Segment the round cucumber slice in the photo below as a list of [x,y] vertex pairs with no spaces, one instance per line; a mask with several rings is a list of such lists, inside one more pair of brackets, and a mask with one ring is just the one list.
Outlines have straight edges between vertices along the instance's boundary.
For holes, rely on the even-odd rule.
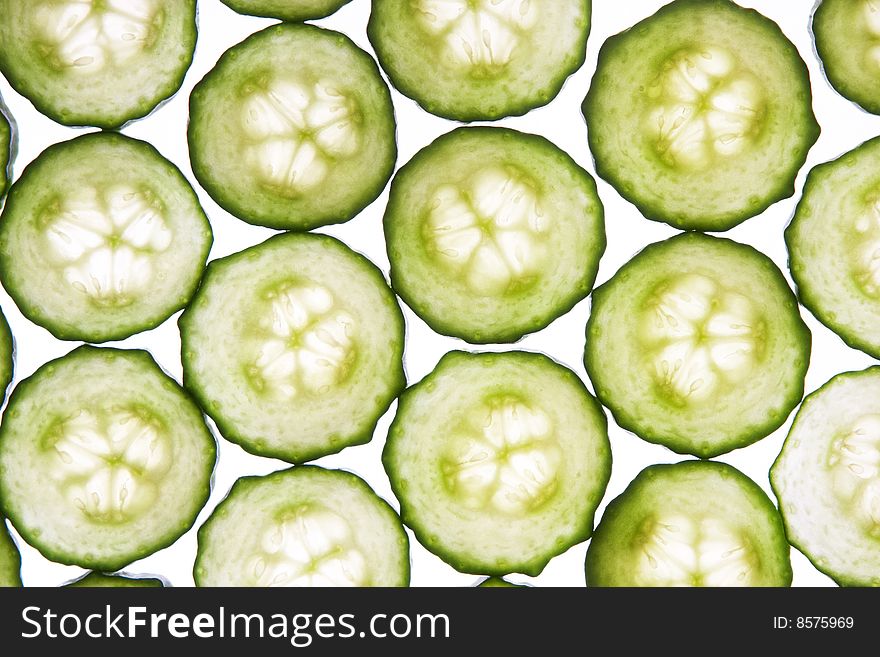
[[21,562],[20,554],[16,545],[7,530],[4,517],[0,516],[0,588],[5,587],[21,587],[22,583],[20,574]]
[[226,52],[190,96],[189,149],[194,173],[206,190],[223,208],[246,222],[282,229],[306,230],[323,225],[347,221],[376,199],[391,176],[396,159],[395,123],[390,94],[373,59],[343,34],[307,25],[281,24],[260,31]]
[[591,0],[554,0],[550,2],[535,2],[531,0],[415,0],[408,2],[373,1],[368,27],[368,36],[384,69],[395,87],[433,114],[460,121],[491,120],[521,114],[550,102],[559,92],[565,80],[584,63],[590,24]]
[[286,21],[298,22],[325,17],[335,12],[352,0],[222,0],[223,3],[238,13],[280,19]]
[[880,586],[880,366],[838,375],[807,397],[798,412],[780,454],[770,472],[771,485],[779,501],[789,541],[809,558],[818,569],[843,586]]
[[880,320],[880,173],[880,138],[874,138],[836,160],[817,166],[808,174],[803,193],[791,222],[785,232],[790,267],[801,301],[819,320],[838,334],[848,345],[880,358],[880,335],[876,329]]
[[184,381],[218,425],[223,436],[251,452],[298,463],[339,451],[347,446],[369,442],[377,421],[406,384],[403,370],[404,322],[400,307],[378,268],[334,238],[322,235],[286,233],[237,254],[211,262],[200,289],[180,319]]
[[15,123],[8,109],[0,96],[0,203],[5,196],[12,178],[12,167],[16,149],[16,144]]
[[299,466],[262,477],[240,478],[198,532],[198,551],[194,572],[196,586],[275,586],[404,587],[409,585],[410,568],[408,539],[398,516],[362,479],[348,472],[329,470],[313,466]]
[[67,588],[160,588],[165,586],[164,581],[158,578],[136,577],[131,577],[126,575],[112,574],[106,574],[98,572],[91,572],[63,586]]
[[0,273],[5,287],[24,315],[61,339],[97,342],[121,339],[156,326],[187,304],[199,282],[212,242],[212,230],[193,190],[180,171],[149,144],[116,133],[93,133],[51,146],[27,167],[11,190],[0,221]]
[[208,498],[217,447],[199,409],[177,383],[162,372],[147,352],[85,346],[44,365],[14,388],[0,428],[0,503],[21,537],[52,561],[111,572],[169,545],[191,527]]
[[109,129],[118,128],[127,122],[147,115],[162,101],[173,95],[180,87],[193,58],[197,34],[195,0],[0,0],[0,70],[15,90],[30,100],[40,112],[60,123],[73,126],[88,125]]
[[669,465],[654,465],[643,470],[621,495],[610,502],[592,538],[586,557],[587,586],[659,587],[663,586],[748,587],[790,586],[792,579],[790,552],[779,513],[762,489],[732,466],[719,462],[693,461]]
[[608,39],[600,50],[597,68],[583,107],[598,175],[608,181],[648,219],[665,222],[679,228],[718,231],[727,230],[793,193],[795,178],[820,131],[812,110],[810,82],[807,69],[796,49],[775,23],[755,11],[742,8],[728,0],[675,0],[627,31]]
[[541,354],[518,352],[473,354],[453,351],[443,357],[432,374],[402,393],[383,453],[383,463],[401,507],[401,516],[423,545],[459,571],[499,576],[514,572],[538,576],[550,559],[591,536],[593,517],[609,479],[611,459],[606,420],[601,408],[574,373]]
[[662,444],[675,451],[708,458],[751,444],[778,428],[801,399],[810,355],[811,334],[798,313],[797,300],[776,265],[752,247],[698,233],[685,233],[647,247],[594,292],[592,312],[587,325],[585,364],[600,401],[610,409],[619,425],[650,442]]
[[546,326],[590,293],[605,246],[603,210],[593,179],[566,154],[544,138],[507,129],[482,127],[454,129],[418,153],[394,178],[384,221],[393,288],[409,306],[436,331],[475,343],[510,342]]
[[880,4],[875,0],[821,0],[813,15],[811,25],[816,48],[825,74],[829,82],[836,91],[849,100],[856,103],[869,112],[880,115]]

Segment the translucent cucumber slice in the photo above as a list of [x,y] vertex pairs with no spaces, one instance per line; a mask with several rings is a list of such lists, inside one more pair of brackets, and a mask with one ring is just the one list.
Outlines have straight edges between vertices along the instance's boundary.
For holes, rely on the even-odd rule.
[[325,17],[335,12],[352,0],[222,0],[222,2],[235,11],[239,13],[272,18],[276,18],[287,21],[297,22]]
[[22,586],[22,582],[20,574],[21,562],[20,554],[16,545],[7,530],[4,518],[0,515],[0,588],[5,587],[18,587]]
[[585,364],[599,400],[610,409],[619,425],[650,442],[660,443],[675,451],[709,458],[758,441],[780,426],[802,397],[812,338],[799,314],[797,300],[776,265],[752,247],[698,233],[688,233],[648,246],[594,292],[592,311],[587,326]]
[[5,399],[7,389],[12,380],[14,371],[14,340],[8,323],[4,314],[0,311],[0,405]]
[[649,219],[665,222],[682,229],[724,231],[759,213],[777,201],[793,195],[796,176],[820,131],[812,110],[810,82],[806,66],[794,46],[774,22],[729,0],[674,0],[652,16],[605,42],[583,108],[597,172]]
[[590,293],[605,246],[603,210],[593,179],[566,154],[545,139],[505,128],[461,128],[445,135],[417,154],[394,178],[384,221],[393,288],[434,330],[475,343],[510,342],[546,326]]
[[236,586],[310,587],[315,586],[362,587],[404,587],[409,585],[410,568],[408,539],[398,516],[362,479],[348,472],[329,470],[313,466],[299,466],[262,477],[246,477],[239,479],[198,532],[198,551],[194,571],[195,583],[201,587]]
[[0,503],[21,537],[52,561],[111,572],[167,546],[189,529],[207,500],[217,447],[198,407],[173,379],[164,374],[147,352],[81,346],[62,358],[47,363],[14,388],[0,428]]
[[29,99],[40,112],[64,125],[89,125],[109,129],[117,128],[131,120],[143,117],[178,90],[192,61],[197,36],[195,0],[0,0],[0,70],[15,90]]
[[383,453],[383,463],[401,507],[401,517],[424,546],[461,572],[501,576],[515,571],[537,576],[553,556],[590,537],[594,514],[607,485],[611,462],[606,420],[601,408],[574,373],[541,354],[518,352],[474,354],[453,351],[443,357],[433,372],[403,393]]
[[0,273],[4,286],[23,314],[61,339],[101,342],[121,339],[156,326],[187,304],[199,282],[212,242],[212,230],[193,190],[180,171],[149,144],[115,133],[92,133],[48,148],[27,167],[10,191],[0,222]]
[[880,586],[880,367],[871,367],[866,370],[839,374],[807,397],[799,410],[780,454],[770,471],[770,480],[779,502],[789,541],[809,558],[817,568],[843,586]]
[[877,328],[880,323],[880,175],[880,138],[875,138],[833,161],[817,166],[808,174],[803,193],[791,222],[785,232],[790,268],[802,303],[822,322],[838,334],[850,346],[880,358],[880,332]]
[[557,95],[566,79],[584,63],[590,24],[591,0],[425,0],[399,1],[373,0],[368,27],[368,36],[384,69],[395,87],[433,114],[460,121],[489,120],[521,114],[548,103]]
[[15,123],[8,109],[0,97],[0,207],[2,207],[2,201],[6,194],[12,179],[12,167],[16,149]]
[[514,584],[500,577],[487,577],[476,586],[482,588],[527,588],[523,585]]
[[395,121],[389,92],[373,59],[343,34],[307,25],[283,24],[267,28],[228,50],[195,88],[190,98],[189,147],[194,174],[207,191],[223,208],[246,222],[282,229],[304,230],[349,220],[378,196],[390,177],[396,160]]
[[403,368],[404,324],[400,307],[380,271],[372,263],[333,238],[321,235],[286,233],[237,254],[211,262],[201,288],[180,319],[184,380],[225,436],[253,453],[298,463],[339,451],[346,446],[368,442],[378,420],[405,385]]
[[783,587],[792,584],[790,550],[778,511],[760,487],[733,467],[719,462],[692,461],[669,465],[654,465],[643,470],[621,495],[610,502],[592,538],[586,557],[587,586],[667,587],[672,586],[737,587]]
[[820,0],[813,16],[811,25],[817,51],[827,79],[838,93],[874,114],[880,114],[880,3],[876,0]]
[[92,572],[63,586],[69,588],[159,588],[165,586],[165,582],[159,578],[131,577],[126,575],[114,574],[106,574],[98,572]]

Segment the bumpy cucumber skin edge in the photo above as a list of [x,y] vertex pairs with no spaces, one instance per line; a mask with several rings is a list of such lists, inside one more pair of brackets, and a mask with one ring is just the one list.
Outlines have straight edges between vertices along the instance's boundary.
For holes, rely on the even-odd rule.
[[[383,228],[386,235],[386,252],[389,258],[391,287],[395,292],[431,329],[440,334],[461,339],[471,344],[513,343],[528,334],[541,330],[565,314],[590,294],[598,273],[599,264],[607,246],[603,206],[599,197],[596,183],[592,176],[572,159],[570,155],[543,137],[506,128],[476,126],[472,127],[460,127],[435,139],[432,143],[421,150],[395,174],[390,187],[389,198],[383,218]],[[598,219],[593,241],[599,247],[595,266],[567,296],[561,298],[553,312],[525,327],[509,329],[479,336],[457,328],[453,322],[434,316],[430,311],[429,304],[420,301],[418,292],[411,294],[404,280],[397,276],[391,246],[396,229],[396,222],[387,210],[397,204],[395,200],[400,193],[398,182],[400,174],[406,172],[409,167],[431,157],[436,143],[454,138],[463,131],[472,134],[484,133],[493,135],[504,134],[511,139],[527,141],[542,149],[559,155],[567,167],[582,173],[597,202]]]
[[[809,560],[816,569],[829,577],[841,587],[865,587],[871,584],[852,578],[845,574],[837,572],[828,566],[823,566],[807,551],[803,548],[801,542],[794,536],[794,532],[790,528],[780,493],[780,487],[776,483],[776,468],[780,461],[784,450],[799,421],[799,412],[795,417],[781,449],[770,469],[769,474],[770,486],[779,503],[779,509],[788,542]],[[840,379],[854,379],[868,373],[876,373],[880,370],[880,366],[874,365],[864,370],[843,372],[834,376],[804,398],[801,408],[814,397],[818,396],[830,385]]]
[[[9,73],[8,66],[3,66],[2,55],[0,55],[0,71],[13,89],[29,101],[37,111],[59,124],[70,127],[96,127],[105,130],[118,130],[133,122],[147,117],[168,101],[179,91],[192,64],[198,40],[198,7],[194,0],[190,0],[195,4],[191,26],[193,35],[193,47],[189,54],[187,61],[178,78],[170,82],[160,94],[158,99],[153,103],[140,104],[137,109],[133,109],[131,114],[116,121],[93,120],[94,117],[83,115],[74,115],[70,118],[65,120],[59,112],[55,112],[48,104],[38,97],[33,97],[28,92],[28,85]],[[176,2],[185,2],[189,0],[176,0]]]
[[854,104],[860,109],[871,114],[880,115],[880,98],[873,99],[860,93],[860,89],[852,87],[848,81],[845,74],[838,76],[833,57],[829,60],[822,55],[821,41],[815,28],[817,19],[821,21],[824,14],[823,6],[824,2],[820,0],[816,4],[810,19],[809,29],[812,39],[813,51],[819,63],[826,81],[837,94]]
[[[193,569],[194,582],[197,587],[205,586],[200,581],[199,571],[205,553],[202,547],[206,538],[208,528],[217,516],[222,513],[228,501],[240,487],[247,488],[257,485],[262,481],[268,481],[283,477],[293,470],[289,468],[261,476],[255,475],[243,476],[236,480],[226,495],[215,508],[198,530],[197,535],[198,548]],[[312,470],[336,473],[343,476],[350,481],[353,485],[362,489],[381,503],[381,507],[400,530],[400,541],[405,547],[404,551],[409,556],[409,540],[401,520],[390,504],[376,493],[363,479],[353,473],[346,470],[324,468],[319,466],[305,465],[295,465],[296,471]],[[401,586],[409,586],[411,575],[411,559],[407,558],[404,562],[404,579],[406,583]]]
[[818,185],[817,179],[826,169],[830,169],[840,164],[840,160],[855,154],[865,148],[869,148],[879,141],[880,137],[875,137],[861,144],[854,149],[833,160],[816,165],[807,175],[803,190],[791,220],[784,231],[784,238],[789,259],[789,270],[795,285],[797,296],[802,304],[813,316],[834,333],[849,347],[862,351],[880,360],[880,343],[872,344],[852,332],[850,328],[834,319],[835,313],[823,310],[821,299],[813,294],[813,290],[808,281],[801,276],[802,270],[808,269],[808,263],[801,260],[798,250],[792,248],[802,209],[807,193],[813,185]]
[[5,170],[0,171],[0,209],[2,211],[4,199],[11,186],[13,178],[13,165],[18,148],[18,132],[17,125],[10,111],[0,96],[0,122],[5,122],[9,130],[9,144],[0,144],[0,148],[7,149],[6,156]]
[[[609,183],[620,196],[634,205],[646,219],[670,225],[681,230],[720,232],[727,231],[748,219],[760,214],[776,203],[794,195],[797,175],[805,163],[810,150],[819,138],[821,129],[812,109],[812,99],[810,99],[812,121],[806,127],[799,158],[793,160],[788,184],[782,183],[775,190],[767,192],[765,203],[723,217],[698,220],[688,219],[684,220],[669,215],[661,205],[646,203],[640,199],[637,190],[627,191],[623,182],[616,174],[617,167],[608,168],[593,155],[594,168],[598,176]],[[592,107],[595,87],[593,83],[596,77],[595,72],[590,87],[581,107],[581,112],[588,127],[588,142],[591,154],[595,154],[598,149],[595,131],[589,129],[592,122],[591,117],[596,114]],[[601,47],[598,55],[596,71],[600,70],[604,60],[612,57],[619,43],[626,42],[635,25],[617,34],[610,36]],[[644,20],[673,11],[684,5],[703,5],[712,2],[725,5],[729,4],[728,0],[678,0],[660,8],[654,15]],[[800,60],[800,55],[776,23],[756,10],[739,6],[741,11],[757,15],[772,27],[782,41]],[[802,72],[806,88],[811,89],[808,69],[804,63]]]
[[[624,511],[627,498],[657,473],[670,468],[702,470],[710,464],[735,479],[748,490],[749,498],[766,500],[768,510],[772,510],[772,516],[781,541],[777,546],[779,554],[784,554],[785,576],[784,582],[779,586],[791,586],[793,575],[790,560],[790,546],[786,538],[783,519],[780,511],[761,487],[737,469],[723,462],[705,461],[684,461],[674,464],[657,464],[649,466],[640,472],[621,494],[609,502],[600,521],[600,526],[607,520],[612,523]],[[593,543],[588,547],[585,559],[585,577],[587,587],[603,587],[609,585],[591,583],[590,571],[595,569],[591,566],[591,556]]]
[[163,588],[169,585],[162,578],[154,577],[132,576],[120,573],[109,574],[96,571],[92,571],[80,577],[62,585],[62,588]]
[[[181,357],[183,369],[183,386],[192,394],[198,405],[214,422],[223,438],[238,445],[247,452],[259,456],[274,458],[298,465],[325,456],[337,453],[348,447],[366,444],[371,440],[379,421],[406,386],[406,377],[403,365],[392,373],[395,380],[390,388],[383,411],[377,415],[374,421],[361,432],[354,435],[329,449],[314,449],[303,452],[297,450],[297,457],[287,450],[270,448],[256,448],[249,438],[238,432],[233,423],[227,422],[217,414],[211,410],[211,401],[202,388],[196,384],[191,374],[190,364],[185,347],[189,330],[189,317],[188,308],[198,305],[203,287],[200,287],[185,310],[177,320],[181,336]],[[369,269],[375,280],[380,282],[383,287],[389,287],[380,269],[366,257],[355,251],[339,240],[327,235],[315,233],[309,236],[328,244],[333,244],[334,248],[343,247],[347,252],[360,258],[369,265]],[[401,354],[404,348],[406,330],[404,316],[395,298],[394,305],[399,323],[399,338]],[[225,262],[231,258],[246,257],[249,249],[210,262],[202,279],[206,282],[215,262]],[[298,233],[284,233],[272,237],[257,246],[284,239],[286,235],[294,235]],[[393,291],[389,289],[389,293],[393,298]]]
[[[393,492],[399,503],[401,521],[411,529],[419,542],[432,553],[460,572],[501,578],[514,572],[537,577],[553,558],[591,537],[598,501],[594,506],[592,513],[585,514],[580,527],[573,531],[570,539],[565,543],[554,546],[546,554],[508,568],[487,568],[480,566],[472,569],[470,560],[461,558],[431,540],[432,532],[420,525],[418,513],[413,514],[405,501],[407,496],[397,483],[393,461],[394,444],[404,436],[399,426],[399,418],[403,415],[411,397],[425,384],[436,375],[459,360],[469,360],[477,356],[484,360],[511,359],[530,360],[536,357],[547,363],[581,389],[591,401],[603,426],[603,431],[607,437],[607,419],[602,408],[586,387],[584,383],[575,373],[546,355],[534,352],[486,352],[477,354],[463,351],[451,351],[444,355],[431,373],[419,382],[403,391],[398,399],[398,410],[389,428],[382,456],[382,462]],[[599,490],[600,500],[604,496],[611,473],[612,456],[610,444],[606,443],[608,457],[606,467],[596,475],[604,480]]]
[[[596,383],[601,379],[601,367],[597,367],[591,355],[589,344],[596,315],[594,311],[608,292],[608,286],[620,276],[626,276],[633,263],[640,255],[661,247],[672,240],[700,241],[708,236],[697,232],[687,232],[647,246],[620,268],[614,276],[593,291],[591,312],[586,325],[586,346],[584,350],[584,362],[588,377],[593,383],[597,399],[609,410],[619,426],[645,441],[663,446],[680,455],[696,456],[701,459],[709,459],[752,444],[764,438],[784,424],[786,420],[803,397],[806,373],[810,362],[812,335],[802,319],[796,324],[799,334],[793,338],[805,346],[804,352],[806,356],[797,376],[800,385],[795,389],[783,407],[789,409],[776,416],[770,416],[764,425],[748,435],[724,441],[706,450],[700,449],[699,443],[679,442],[644,430],[623,408],[619,408],[612,398],[602,393],[602,386]],[[750,260],[757,254],[761,262],[768,257],[749,245],[718,237],[714,239],[730,243],[749,253]],[[774,275],[789,293],[794,307],[797,313],[797,299],[779,270],[774,266]]]
[[303,13],[293,5],[286,11],[279,11],[261,10],[255,7],[242,7],[237,0],[221,0],[227,7],[240,14],[269,18],[274,18],[289,22],[299,22],[324,18],[333,14],[345,5],[352,1],[350,0],[338,0],[328,5],[327,10],[316,14],[310,13]]
[[[351,220],[379,197],[387,185],[394,171],[398,155],[396,135],[397,130],[396,119],[390,92],[375,60],[347,36],[334,30],[308,25],[281,23],[252,34],[222,54],[212,69],[194,87],[189,98],[189,117],[187,129],[187,143],[190,163],[194,176],[209,195],[219,206],[237,218],[252,225],[294,232],[304,232],[323,226],[344,223]],[[391,111],[387,118],[395,137],[390,145],[391,153],[382,175],[375,186],[364,189],[357,202],[351,204],[352,210],[346,214],[331,218],[291,220],[285,216],[253,218],[250,210],[240,208],[237,199],[238,193],[234,191],[230,193],[225,186],[214,185],[208,173],[212,167],[210,163],[203,163],[195,152],[196,138],[191,117],[199,112],[201,87],[213,72],[235,58],[238,49],[256,36],[271,31],[286,31],[292,24],[321,30],[329,36],[346,43],[361,54],[361,58],[372,68],[378,80],[382,82],[381,91],[385,96]]]
[[155,328],[163,323],[175,313],[187,306],[199,288],[201,279],[205,274],[204,264],[207,260],[213,241],[213,233],[211,225],[196,193],[189,181],[175,164],[167,160],[151,143],[117,133],[103,131],[82,135],[69,140],[51,145],[28,165],[10,189],[3,212],[0,216],[0,243],[2,243],[3,225],[3,217],[7,211],[11,212],[18,197],[19,182],[26,179],[30,167],[41,163],[45,156],[49,156],[57,150],[62,150],[81,140],[99,139],[116,141],[121,144],[130,145],[148,152],[160,161],[169,165],[184,183],[197,207],[202,211],[200,217],[203,229],[208,236],[204,249],[199,258],[203,265],[201,275],[195,278],[186,289],[181,290],[174,305],[168,307],[161,317],[145,322],[134,329],[125,328],[96,335],[81,332],[74,328],[69,329],[57,326],[52,318],[43,317],[38,300],[31,301],[10,286],[4,259],[0,257],[0,281],[23,315],[32,322],[44,328],[59,340],[79,340],[95,344],[124,339]]
[[[395,89],[415,102],[427,112],[439,117],[463,123],[478,121],[492,121],[508,117],[522,116],[534,109],[545,106],[554,100],[558,95],[570,76],[582,67],[586,59],[587,42],[592,26],[592,0],[584,0],[586,5],[586,25],[582,33],[582,38],[577,44],[578,57],[571,66],[560,71],[555,83],[536,99],[524,100],[519,103],[509,103],[494,113],[482,113],[463,111],[444,111],[421,98],[418,89],[400,82],[392,73],[392,68],[386,66],[387,55],[380,47],[381,39],[376,32],[378,28],[373,17],[375,12],[371,11],[367,26],[367,36],[382,67]],[[371,0],[373,4],[388,0]]]
[[[216,439],[206,424],[206,430],[213,440],[210,449],[213,453],[213,460],[211,466],[211,475],[204,489],[195,492],[200,503],[192,518],[181,524],[181,530],[141,552],[112,561],[104,561],[92,559],[74,559],[67,553],[48,548],[36,537],[21,529],[15,515],[11,513],[6,497],[0,488],[0,515],[7,517],[22,538],[49,560],[64,565],[74,565],[98,571],[114,572],[131,563],[170,546],[194,526],[199,514],[208,502],[213,484],[218,454]],[[64,356],[45,363],[33,374],[19,383],[10,396],[7,410],[18,397],[30,395],[30,388],[52,374],[56,362],[60,360],[96,352],[105,354],[118,352],[142,360],[146,366],[165,375],[169,383],[173,383],[176,390],[190,401],[196,409],[200,408],[193,396],[170,376],[166,374],[147,351],[138,349],[119,349],[107,347],[96,347],[86,344],[78,347]],[[0,444],[4,439],[4,424],[0,422]]]

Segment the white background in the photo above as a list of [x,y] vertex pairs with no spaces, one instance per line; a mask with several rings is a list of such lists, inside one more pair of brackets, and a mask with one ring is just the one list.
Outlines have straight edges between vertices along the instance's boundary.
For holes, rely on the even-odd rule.
[[[797,46],[809,67],[814,93],[814,107],[823,131],[798,179],[797,194],[724,235],[752,245],[771,257],[787,274],[783,230],[791,216],[807,170],[815,164],[834,158],[880,132],[880,118],[866,113],[836,94],[826,82],[813,49],[809,27],[812,4],[807,0],[739,0],[776,21]],[[190,168],[186,146],[187,102],[192,86],[208,72],[223,51],[273,21],[237,15],[216,0],[199,1],[199,39],[194,62],[178,94],[150,116],[123,129],[126,134],[149,141],[181,169],[194,186],[213,225],[215,240],[210,257],[222,257],[268,238],[274,231],[245,224],[220,209],[195,181]],[[522,117],[501,120],[495,124],[547,136],[595,176],[580,108],[603,40],[655,12],[664,3],[660,0],[595,0],[586,64],[569,80],[555,101]],[[608,185],[599,180],[599,192],[605,207],[608,248],[602,260],[597,284],[605,281],[644,245],[676,234],[673,228],[646,220]],[[38,113],[0,77],[0,91],[19,126],[19,151],[14,167],[15,176],[48,145],[75,137],[83,131],[62,127]],[[544,330],[525,338],[514,347],[547,353],[586,378],[582,362],[583,336],[590,305],[587,299]],[[10,298],[0,290],[0,301],[16,340],[15,383],[33,373],[40,365],[73,349],[78,344],[60,341],[22,317]],[[656,463],[675,462],[683,459],[666,449],[643,441],[610,422],[613,474],[598,517],[609,500],[617,496],[643,467]],[[803,315],[813,333],[813,354],[805,388],[814,390],[838,372],[865,368],[875,362],[869,356],[851,349],[802,309]],[[373,442],[315,462],[327,467],[348,469],[365,478],[380,495],[397,507],[380,461],[381,449],[396,403],[380,421]],[[415,152],[458,124],[426,114],[415,103],[392,90],[398,123],[399,165],[407,161]],[[459,340],[436,335],[406,307],[407,326],[406,369],[410,384],[419,380],[432,370],[441,356],[449,350],[471,348]],[[338,237],[388,272],[381,223],[388,190],[351,222],[319,230]],[[219,437],[219,457],[212,497],[195,524],[198,528],[240,475],[267,473],[287,466],[283,462],[253,456]],[[175,586],[191,586],[196,543],[195,528],[170,547],[127,567],[126,573],[160,574]],[[792,418],[782,428],[760,442],[719,458],[746,473],[769,493],[768,470],[779,451]],[[113,345],[148,349],[164,369],[180,381],[180,344],[175,315],[162,326]],[[458,573],[425,550],[411,535],[413,585],[467,586],[480,580],[476,576]],[[510,576],[511,581],[540,585],[583,586],[585,543],[552,560],[540,577]],[[56,585],[79,576],[83,570],[51,563],[16,537],[23,559],[22,575],[25,585]],[[365,32],[370,0],[354,0],[335,15],[318,23],[345,33],[372,54]],[[834,584],[793,549],[794,585],[829,585]],[[504,345],[484,349],[503,350],[512,348]]]

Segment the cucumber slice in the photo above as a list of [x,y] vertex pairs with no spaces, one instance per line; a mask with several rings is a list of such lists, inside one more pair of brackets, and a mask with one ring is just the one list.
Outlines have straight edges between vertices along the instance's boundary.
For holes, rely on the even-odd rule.
[[808,174],[803,193],[791,222],[785,232],[791,272],[802,303],[823,323],[838,334],[848,345],[880,358],[880,335],[876,329],[880,320],[880,260],[876,257],[880,246],[880,149],[880,138],[874,138],[836,160],[817,166]]
[[343,34],[307,25],[281,24],[260,31],[226,52],[190,96],[189,149],[194,173],[205,189],[223,208],[246,222],[281,229],[307,230],[322,225],[347,221],[376,199],[391,176],[396,159],[395,123],[390,94],[373,59]]
[[91,572],[63,586],[67,588],[157,588],[166,586],[164,581],[158,578],[136,577],[114,574],[106,574],[98,572]]
[[280,19],[286,21],[298,22],[325,17],[335,12],[352,0],[222,0],[223,3],[238,13]]
[[626,586],[655,587],[662,586],[751,587],[790,586],[792,579],[790,551],[778,511],[760,487],[733,467],[719,462],[692,461],[669,465],[654,465],[643,470],[621,495],[610,502],[592,538],[586,557],[587,586]]
[[0,97],[0,203],[5,196],[12,178],[12,166],[16,149],[15,130],[15,124],[9,111],[3,101],[2,97]]
[[409,585],[410,568],[408,539],[399,518],[392,508],[372,491],[368,484],[354,474],[311,466],[300,466],[261,477],[240,478],[198,532],[198,551],[194,571],[195,583],[202,587],[231,586],[352,586],[404,587]]
[[12,380],[14,371],[14,340],[8,323],[4,314],[0,310],[0,406],[5,399],[8,387]]
[[836,91],[849,100],[856,103],[869,112],[880,115],[880,4],[875,0],[820,0],[813,15],[811,26],[817,51],[825,74],[829,82]]
[[798,412],[780,454],[770,472],[771,485],[779,501],[789,541],[809,558],[818,569],[843,586],[880,586],[880,367],[875,366],[862,371],[839,374],[807,397]]
[[184,381],[219,427],[223,436],[253,453],[299,463],[342,450],[346,446],[368,442],[379,418],[406,384],[403,370],[404,322],[400,307],[378,268],[334,238],[322,235],[288,233],[279,235],[235,255],[212,261],[199,291],[180,319]]
[[499,577],[488,577],[478,584],[477,587],[482,588],[527,588],[524,586],[511,583],[504,579]]
[[0,588],[5,587],[18,587],[22,586],[21,575],[20,577],[21,559],[18,549],[6,528],[5,520],[0,515]]
[[180,87],[193,58],[197,34],[195,0],[0,0],[0,70],[15,90],[30,100],[40,112],[60,123],[73,126],[86,125],[115,129],[130,121],[147,115],[162,101],[173,95]]
[[458,121],[490,120],[523,114],[532,109],[549,103],[559,92],[566,79],[584,63],[590,24],[591,0],[554,0],[550,2],[536,2],[529,0],[414,0],[410,2],[373,0],[367,32],[381,65],[396,88],[433,114]]
[[187,303],[198,285],[212,241],[212,230],[193,190],[180,171],[149,144],[116,133],[93,133],[51,146],[28,166],[11,190],[0,221],[0,273],[5,287],[24,315],[61,339],[97,342],[121,339],[156,326]]
[[174,380],[163,373],[147,352],[83,346],[46,364],[14,388],[0,428],[0,503],[21,537],[52,561],[111,572],[169,545],[191,527],[208,498],[217,445],[197,407]]
[[647,247],[594,292],[592,312],[587,325],[585,365],[601,402],[610,409],[619,425],[650,442],[662,444],[675,451],[709,458],[758,441],[780,426],[802,397],[812,338],[798,311],[797,300],[776,265],[752,247],[697,233],[685,233]]
[[586,297],[592,287],[605,246],[603,210],[593,179],[565,153],[543,138],[505,128],[457,128],[421,151],[399,171],[393,180],[384,222],[393,288],[435,331],[476,343],[511,342],[550,323]]
[[625,32],[608,39],[600,50],[597,68],[583,107],[598,175],[608,181],[648,219],[665,222],[679,228],[718,231],[727,230],[793,193],[795,178],[820,130],[812,110],[808,69],[795,48],[775,23],[753,10],[744,9],[729,0],[676,0]]
[[606,420],[601,408],[574,373],[541,354],[518,352],[474,354],[454,351],[445,355],[431,374],[402,394],[383,453],[383,463],[401,507],[402,518],[423,545],[459,571],[499,576],[514,572],[538,576],[550,559],[590,536],[594,514],[604,492],[610,473],[611,457]]

